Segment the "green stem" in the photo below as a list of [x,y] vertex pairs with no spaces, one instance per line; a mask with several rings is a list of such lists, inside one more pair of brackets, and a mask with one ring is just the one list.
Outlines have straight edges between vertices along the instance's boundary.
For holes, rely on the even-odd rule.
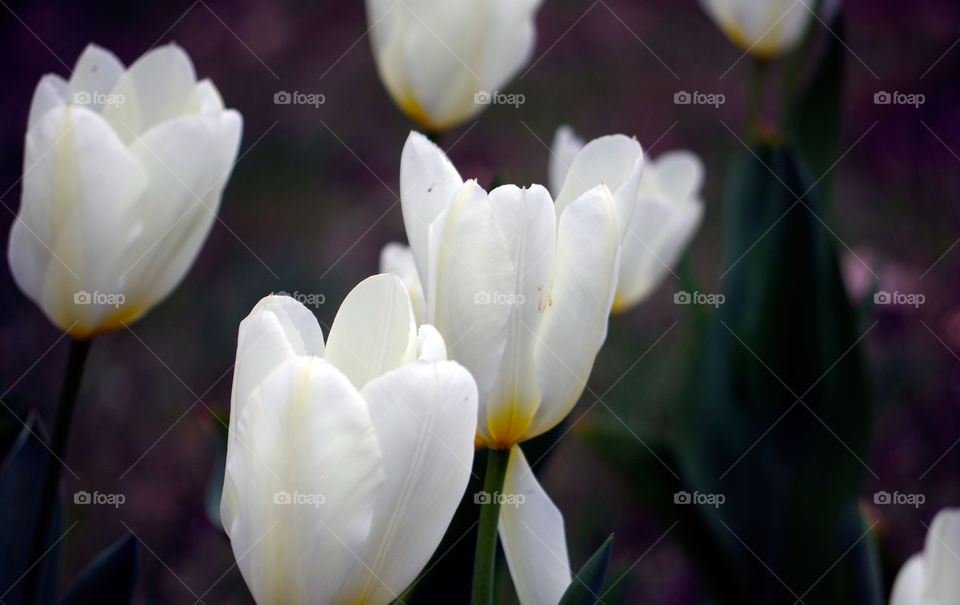
[[763,59],[754,59],[749,82],[744,128],[744,132],[748,139],[752,139],[757,128],[763,109],[766,88],[769,72],[769,63]]
[[497,450],[489,449],[483,488],[479,501],[481,506],[475,556],[471,605],[493,605],[497,539],[500,499],[510,454],[510,449]]
[[60,479],[62,462],[65,455],[71,424],[84,367],[89,351],[92,339],[71,341],[68,360],[62,385],[59,403],[47,460],[29,562],[33,565],[26,579],[23,605],[33,605],[38,591],[41,571],[44,566],[38,563],[46,549]]
[[[799,46],[792,53],[785,68],[781,88],[781,119],[789,119],[792,115],[795,98],[796,88],[799,77],[813,44],[816,28],[819,24],[819,20],[811,17]],[[816,0],[813,8],[814,14],[820,15],[823,0]]]

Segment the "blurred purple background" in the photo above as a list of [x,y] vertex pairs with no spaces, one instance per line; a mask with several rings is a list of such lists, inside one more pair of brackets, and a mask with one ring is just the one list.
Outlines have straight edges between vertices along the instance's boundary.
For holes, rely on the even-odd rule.
[[[405,238],[397,199],[400,150],[411,124],[392,105],[374,70],[361,2],[56,2],[0,2],[0,53],[8,57],[0,97],[0,233],[7,234],[18,207],[24,130],[32,90],[43,73],[66,75],[87,42],[106,46],[128,64],[153,46],[175,40],[193,57],[199,76],[213,79],[228,106],[239,109],[245,121],[240,160],[224,195],[219,220],[194,267],[173,296],[132,327],[97,339],[83,385],[67,461],[80,480],[66,474],[66,494],[81,489],[126,495],[123,507],[69,506],[67,523],[79,522],[66,538],[65,578],[71,578],[94,554],[132,528],[145,545],[136,603],[250,603],[226,537],[206,519],[205,500],[216,440],[215,412],[227,410],[237,325],[259,298],[273,291],[324,294],[326,302],[315,310],[326,328],[347,290],[376,269],[381,245]],[[926,524],[942,506],[960,504],[960,379],[960,245],[960,87],[960,4],[947,0],[920,3],[856,0],[846,3],[848,46],[843,153],[833,172],[837,189],[827,222],[836,235],[851,286],[862,297],[879,277],[881,289],[924,293],[922,307],[872,307],[878,326],[864,339],[877,407],[865,502],[878,490],[924,493],[923,507],[875,506],[884,547],[898,562],[921,546]],[[705,292],[720,289],[720,197],[730,157],[738,151],[748,63],[691,1],[546,0],[537,18],[539,37],[531,69],[508,87],[526,96],[524,106],[496,106],[444,137],[443,144],[462,174],[488,184],[496,174],[519,184],[545,181],[549,143],[558,124],[569,123],[587,139],[616,131],[635,135],[653,156],[675,147],[695,150],[707,164],[706,220],[690,251],[695,276]],[[667,429],[670,398],[689,375],[684,353],[692,334],[680,309],[671,303],[679,283],[669,278],[643,306],[611,320],[611,335],[590,381],[604,406],[585,396],[572,418],[574,425],[544,472],[544,485],[565,514],[573,564],[578,566],[608,532],[617,531],[613,574],[624,574],[631,604],[708,603],[693,569],[665,525],[634,505],[622,477],[607,470],[576,434],[606,415],[645,438]],[[41,410],[49,427],[68,343],[15,286],[5,262],[0,270],[0,390],[5,406],[22,417],[31,407]],[[680,90],[723,93],[727,102],[719,108],[672,103]],[[924,94],[922,107],[874,105],[874,94],[881,90]],[[273,104],[278,91],[325,94],[321,107]],[[0,409],[4,436],[20,426],[9,410]],[[681,321],[639,363],[634,363],[677,320]]]

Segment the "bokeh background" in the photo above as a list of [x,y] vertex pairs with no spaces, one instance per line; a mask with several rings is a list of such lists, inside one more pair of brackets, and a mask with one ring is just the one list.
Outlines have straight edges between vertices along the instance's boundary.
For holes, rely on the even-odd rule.
[[[221,461],[216,415],[227,413],[237,325],[259,298],[273,291],[323,296],[315,312],[326,328],[348,289],[376,270],[381,245],[405,238],[397,195],[400,150],[411,124],[396,110],[375,74],[361,2],[170,1],[165,3],[8,1],[0,2],[0,55],[7,57],[0,95],[0,242],[4,243],[18,207],[25,126],[32,90],[43,73],[66,74],[86,44],[93,41],[114,51],[127,65],[155,45],[175,41],[189,52],[201,77],[210,77],[245,120],[240,159],[226,190],[217,222],[194,268],[171,297],[130,329],[108,334],[94,342],[66,460],[80,477],[65,476],[66,495],[81,490],[125,494],[123,507],[67,506],[67,524],[80,521],[65,539],[65,578],[70,579],[98,551],[132,529],[144,544],[137,603],[251,603],[225,536],[207,517],[208,484]],[[853,299],[859,303],[874,287],[925,294],[921,308],[869,305],[867,312],[879,324],[863,339],[876,407],[864,503],[881,522],[876,529],[887,566],[894,566],[921,547],[926,525],[940,507],[960,504],[960,379],[960,245],[960,87],[960,5],[950,0],[905,4],[891,0],[846,2],[848,87],[844,105],[843,152],[831,174],[837,190],[825,220],[834,234]],[[730,158],[743,145],[739,138],[749,63],[690,0],[546,0],[538,16],[538,42],[531,67],[507,89],[526,96],[521,107],[496,106],[445,136],[442,143],[463,175],[488,184],[495,176],[522,184],[545,181],[549,143],[558,124],[569,123],[586,138],[614,132],[636,135],[650,155],[681,147],[700,153],[706,165],[706,218],[684,266],[703,292],[721,290],[721,193]],[[594,426],[614,422],[645,442],[673,431],[671,409],[690,376],[691,318],[672,300],[681,283],[670,277],[644,305],[612,319],[610,334],[583,399],[566,426],[570,431],[538,470],[545,486],[565,515],[572,562],[577,568],[610,531],[617,533],[610,581],[628,602],[658,605],[710,603],[697,572],[672,536],[673,526],[636,504],[628,478],[607,467],[582,437]],[[50,427],[68,343],[16,287],[4,262],[0,271],[0,444],[5,449],[29,409],[39,410]],[[922,507],[872,505],[877,490],[925,494]],[[677,91],[722,93],[727,101],[719,107],[673,104]],[[924,94],[920,108],[873,104],[880,90]],[[277,91],[324,94],[320,107],[273,104]]]

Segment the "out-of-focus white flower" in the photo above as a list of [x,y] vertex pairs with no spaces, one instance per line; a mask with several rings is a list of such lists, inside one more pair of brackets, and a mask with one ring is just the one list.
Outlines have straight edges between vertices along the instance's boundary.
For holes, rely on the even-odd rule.
[[[726,35],[740,48],[760,58],[769,59],[790,51],[799,41],[815,13],[816,0],[701,0],[702,7]],[[822,0],[821,18],[828,23],[840,7],[840,0]]]
[[[623,231],[621,262],[613,311],[620,311],[630,308],[646,298],[672,269],[701,223],[703,215],[703,204],[700,193],[704,177],[704,169],[699,157],[688,151],[671,151],[647,162],[639,179],[639,186],[628,190],[634,197],[624,200],[624,204],[633,206],[620,214],[628,218],[622,223]],[[589,160],[595,153],[592,147],[610,137],[602,137],[584,145],[568,126],[560,126],[554,138],[549,166],[549,180],[559,201],[572,186],[580,189],[604,182],[607,176],[604,172],[606,166],[626,163],[633,156],[627,151],[623,160],[603,162]]]
[[14,280],[27,296],[39,305],[52,322],[76,338],[87,338],[138,319],[172,291],[193,263],[215,218],[223,190],[238,151],[242,124],[240,113],[225,108],[216,87],[209,80],[197,81],[192,61],[182,49],[172,44],[148,52],[127,69],[112,53],[91,44],[81,55],[68,82],[56,75],[45,75],[37,85],[30,110],[24,154],[23,190],[19,214],[11,230],[8,254]]
[[455,126],[480,112],[529,60],[533,51],[536,33],[534,19],[541,0],[365,0],[374,58],[382,81],[398,106],[426,130],[436,132]]
[[407,292],[398,277],[379,274],[360,283],[344,300],[325,343],[318,322],[306,307],[286,296],[266,296],[240,325],[234,379],[221,517],[241,572],[256,601],[262,605],[351,603],[381,605],[391,602],[415,579],[438,545],[465,490],[472,468],[477,402],[476,385],[466,368],[447,360],[442,336],[429,325],[417,331]]
[[944,509],[937,514],[929,529],[923,551],[911,557],[900,570],[894,584],[890,601],[891,605],[944,605],[960,603],[960,545],[960,509]]

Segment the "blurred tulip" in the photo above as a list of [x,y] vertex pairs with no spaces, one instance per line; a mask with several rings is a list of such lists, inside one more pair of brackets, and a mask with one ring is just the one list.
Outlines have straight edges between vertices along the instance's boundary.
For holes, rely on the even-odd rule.
[[[637,186],[623,187],[620,209],[622,236],[622,252],[613,311],[622,311],[630,308],[646,298],[672,269],[702,221],[703,205],[700,195],[704,174],[703,162],[694,154],[687,151],[670,151],[645,164]],[[610,182],[609,167],[627,165],[635,159],[635,152],[625,145],[618,149],[623,157],[617,160],[610,157],[609,151],[598,153],[612,137],[601,137],[585,145],[568,126],[560,126],[554,138],[549,166],[549,181],[558,201],[568,199],[583,189],[604,182]],[[622,135],[615,135],[620,139],[627,139]]]
[[929,528],[923,552],[912,556],[903,566],[898,574],[892,590],[890,605],[945,605],[960,602],[960,561],[957,554],[960,550],[960,509],[945,509],[938,513]]
[[531,58],[535,42],[535,14],[542,0],[409,0],[398,2],[391,0],[366,0],[366,9],[374,57],[381,79],[396,103],[408,116],[430,132],[440,132],[462,123],[482,110]]
[[349,603],[382,605],[393,601],[415,579],[438,545],[466,488],[472,467],[477,401],[476,387],[467,369],[446,359],[443,340],[433,327],[422,326],[418,337],[407,292],[398,277],[379,274],[360,283],[344,300],[325,343],[317,320],[307,308],[287,296],[264,297],[240,325],[234,379],[221,517],[243,577],[260,605]]
[[[815,15],[816,0],[701,0],[701,6],[727,36],[732,41],[743,50],[761,59],[770,59],[790,51],[800,40],[809,22]],[[822,0],[821,18],[828,23],[839,8],[840,0]]]
[[91,44],[81,55],[68,82],[56,75],[44,75],[34,92],[26,136],[21,208],[11,231],[8,256],[15,281],[28,297],[38,304],[53,323],[80,340],[136,320],[170,293],[191,266],[210,229],[239,147],[242,119],[236,110],[226,110],[215,86],[208,80],[197,82],[193,64],[185,52],[173,44],[147,52],[128,69],[110,52]]

